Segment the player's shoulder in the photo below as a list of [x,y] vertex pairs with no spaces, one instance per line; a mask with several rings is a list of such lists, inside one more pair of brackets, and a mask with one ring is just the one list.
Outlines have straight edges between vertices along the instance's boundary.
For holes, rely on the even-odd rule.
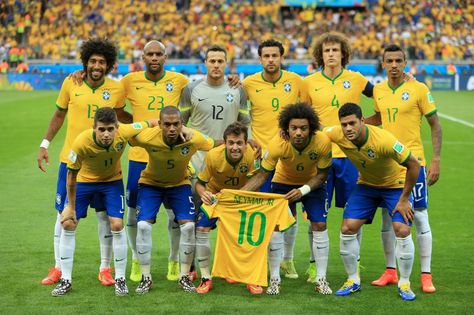
[[413,89],[422,93],[425,93],[430,91],[427,85],[423,82],[421,82],[417,80],[411,80],[407,82],[406,82],[408,86],[413,87]]
[[343,76],[356,79],[362,79],[367,80],[360,72],[347,69],[344,69],[343,72]]
[[323,78],[322,73],[322,71],[318,71],[306,76],[303,80],[303,82],[308,83],[320,80]]
[[282,70],[282,79],[287,80],[289,79],[298,81],[302,81],[302,77],[298,74],[297,73],[285,70]]
[[255,82],[259,82],[263,81],[262,76],[262,72],[259,72],[255,73],[246,77],[243,81],[244,86],[250,84],[254,83]]
[[319,144],[323,144],[324,145],[330,143],[332,143],[331,142],[329,137],[325,132],[317,130],[313,137],[313,141]]
[[218,145],[220,146],[215,147],[208,151],[207,156],[210,159],[216,161],[223,158],[224,156],[224,152],[226,148],[224,144]]
[[136,137],[138,139],[143,142],[149,141],[155,138],[160,138],[161,130],[157,125],[156,127],[148,128],[139,133]]
[[121,80],[123,82],[127,82],[127,83],[135,81],[135,80],[145,78],[145,72],[143,71],[138,71],[134,72],[131,72],[125,75]]
[[272,138],[268,144],[268,150],[271,151],[278,152],[282,150],[283,150],[290,145],[289,141],[284,140],[280,135],[279,133]]
[[121,88],[121,84],[119,80],[113,79],[115,78],[106,77],[104,83],[104,88]]
[[180,80],[188,82],[189,81],[186,76],[178,72],[166,70],[164,77],[164,79],[169,80],[171,79]]
[[83,146],[87,145],[90,142],[94,141],[94,135],[93,130],[92,128],[88,128],[80,133],[75,139],[74,142],[76,145]]

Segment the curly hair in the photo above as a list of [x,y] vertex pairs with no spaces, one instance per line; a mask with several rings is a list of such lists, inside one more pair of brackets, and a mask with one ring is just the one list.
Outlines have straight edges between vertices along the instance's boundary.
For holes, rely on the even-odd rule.
[[317,40],[312,53],[315,62],[318,68],[324,68],[323,53],[323,44],[328,43],[339,43],[341,46],[342,62],[341,62],[343,69],[348,64],[351,56],[351,50],[350,46],[349,41],[345,35],[341,33],[335,32],[329,32],[321,35]]
[[280,57],[284,55],[285,50],[282,43],[278,41],[273,39],[262,41],[258,47],[258,56],[261,57],[263,48],[268,47],[278,47],[280,53]]
[[106,60],[107,67],[106,68],[106,75],[112,70],[117,59],[117,48],[112,42],[107,39],[94,38],[86,41],[81,45],[80,50],[81,60],[85,71],[86,71],[88,62],[90,58],[93,54],[102,55]]
[[287,106],[281,111],[278,118],[279,127],[289,138],[289,124],[292,119],[307,119],[309,124],[310,134],[314,134],[320,127],[319,118],[312,106],[306,103],[295,103]]

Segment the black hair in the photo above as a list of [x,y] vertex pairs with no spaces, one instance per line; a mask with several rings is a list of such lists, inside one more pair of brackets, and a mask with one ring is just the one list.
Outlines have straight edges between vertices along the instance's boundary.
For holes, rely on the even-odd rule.
[[86,41],[81,45],[80,50],[81,60],[85,71],[86,71],[88,62],[90,58],[93,54],[102,55],[106,60],[106,74],[110,73],[114,66],[116,62],[117,58],[117,48],[112,42],[107,39],[94,38]]
[[294,103],[286,106],[280,113],[278,118],[279,128],[284,131],[287,136],[289,136],[289,124],[292,119],[307,119],[309,124],[310,134],[314,134],[320,127],[319,118],[312,106],[306,103]]

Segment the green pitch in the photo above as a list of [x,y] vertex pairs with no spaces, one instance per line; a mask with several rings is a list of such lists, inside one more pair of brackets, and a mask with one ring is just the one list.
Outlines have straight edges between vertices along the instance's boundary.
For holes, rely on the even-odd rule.
[[[295,257],[296,266],[301,278],[295,280],[283,279],[281,296],[251,296],[242,284],[229,285],[219,279],[215,280],[213,291],[209,295],[186,294],[179,289],[177,283],[165,280],[168,251],[168,240],[166,230],[166,214],[160,213],[154,229],[152,271],[154,282],[154,289],[147,296],[135,296],[134,291],[138,284],[128,281],[131,296],[122,298],[115,297],[113,287],[102,287],[98,281],[99,252],[97,234],[97,220],[93,211],[89,211],[89,218],[82,220],[77,232],[75,261],[73,275],[73,291],[65,297],[54,298],[49,294],[53,287],[40,285],[40,281],[54,263],[52,238],[56,212],[54,208],[55,187],[58,165],[58,156],[64,136],[63,129],[50,146],[50,162],[47,173],[40,172],[36,164],[38,148],[53,111],[57,92],[0,92],[1,123],[0,180],[0,248],[1,274],[0,297],[2,313],[8,314],[23,313],[65,314],[78,313],[183,313],[189,311],[203,313],[269,313],[273,314],[340,313],[472,313],[470,302],[474,293],[472,270],[474,248],[471,228],[474,224],[472,213],[474,206],[472,190],[474,142],[474,128],[441,117],[444,138],[440,181],[430,189],[430,219],[434,237],[432,270],[438,293],[425,295],[420,289],[420,266],[417,252],[411,280],[417,299],[413,302],[402,302],[393,286],[380,288],[369,285],[385,269],[380,238],[380,213],[374,223],[364,228],[361,256],[362,292],[347,297],[323,296],[315,293],[313,285],[306,282],[305,272],[308,262],[307,222],[300,221]],[[474,112],[472,108],[474,92],[434,92],[434,96],[441,113],[474,124]],[[334,292],[342,285],[346,277],[339,254],[339,228],[341,220],[341,210],[332,208],[328,222],[331,244],[328,279]],[[431,151],[428,125],[423,121],[424,140],[429,155]],[[371,101],[364,98],[365,115],[371,114]],[[128,164],[124,161],[124,171]]]

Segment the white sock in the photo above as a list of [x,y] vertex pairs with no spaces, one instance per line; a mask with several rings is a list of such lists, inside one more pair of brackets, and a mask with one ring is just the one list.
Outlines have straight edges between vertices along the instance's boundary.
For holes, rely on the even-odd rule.
[[421,270],[422,273],[431,273],[431,265],[432,243],[432,235],[428,217],[428,211],[425,209],[415,211],[415,216],[414,221],[416,228],[416,236],[420,254]]
[[319,279],[325,277],[327,272],[328,259],[329,255],[329,240],[328,233],[327,229],[324,231],[313,231],[313,242],[312,247],[315,254],[315,259],[317,274],[316,278]]
[[210,269],[209,264],[210,266],[210,259],[211,253],[209,237],[209,232],[204,232],[196,231],[196,256],[200,269],[202,278],[211,279]]
[[60,270],[60,249],[59,251],[61,233],[62,229],[61,220],[61,216],[58,212],[54,228],[54,239],[53,237],[55,264],[55,268],[59,268]]
[[178,223],[174,221],[175,217],[173,210],[165,208],[168,215],[168,233],[170,245],[169,261],[179,261],[179,257],[180,235],[180,227]]
[[74,256],[75,248],[75,231],[70,231],[62,229],[61,233],[59,249],[60,259],[60,266],[62,274],[61,278],[71,281],[72,279],[72,273]]
[[179,240],[179,246],[180,268],[180,272],[181,276],[186,275],[189,273],[192,262],[194,258],[194,254],[196,242],[195,233],[195,222],[187,222],[179,226],[180,228],[181,236]]
[[96,215],[98,219],[98,231],[100,247],[101,262],[100,266],[100,270],[106,268],[110,268],[110,264],[112,256],[113,245],[113,241],[112,236],[109,219],[106,211],[97,211]]
[[411,274],[413,264],[414,256],[414,244],[412,239],[411,234],[404,238],[397,237],[396,248],[396,252],[399,271],[400,275],[399,282],[399,286],[405,283],[409,283],[409,279]]
[[125,278],[126,267],[127,263],[127,252],[128,250],[125,229],[120,230],[122,231],[112,231],[113,239],[114,266],[115,268],[115,278],[117,279],[121,278]]
[[358,273],[357,262],[357,258],[360,252],[360,246],[357,240],[357,235],[347,235],[340,233],[340,254],[342,259],[349,279],[353,280],[355,284],[360,284],[360,278]]
[[132,252],[132,259],[137,259],[136,239],[137,235],[137,225],[136,208],[128,207],[127,220],[127,225],[126,227],[128,243]]
[[386,267],[396,269],[395,242],[396,239],[392,224],[392,219],[387,209],[383,207],[382,212],[382,222],[381,235],[386,264]]
[[139,221],[137,225],[138,228],[136,241],[137,249],[137,256],[139,260],[143,276],[147,277],[151,277],[150,270],[151,259],[152,241],[152,224],[148,222],[144,221]]
[[313,248],[313,233],[311,225],[311,223],[308,227],[308,238],[310,250],[310,263],[314,263],[315,262],[315,258]]
[[286,260],[293,260],[295,243],[298,229],[298,223],[297,221],[294,225],[284,232],[283,233],[284,244],[283,255],[283,259]]
[[278,231],[274,231],[271,238],[269,246],[269,251],[268,256],[269,260],[270,278],[273,279],[277,279],[281,282],[280,273],[280,263],[282,255],[284,243],[283,238],[283,234]]

